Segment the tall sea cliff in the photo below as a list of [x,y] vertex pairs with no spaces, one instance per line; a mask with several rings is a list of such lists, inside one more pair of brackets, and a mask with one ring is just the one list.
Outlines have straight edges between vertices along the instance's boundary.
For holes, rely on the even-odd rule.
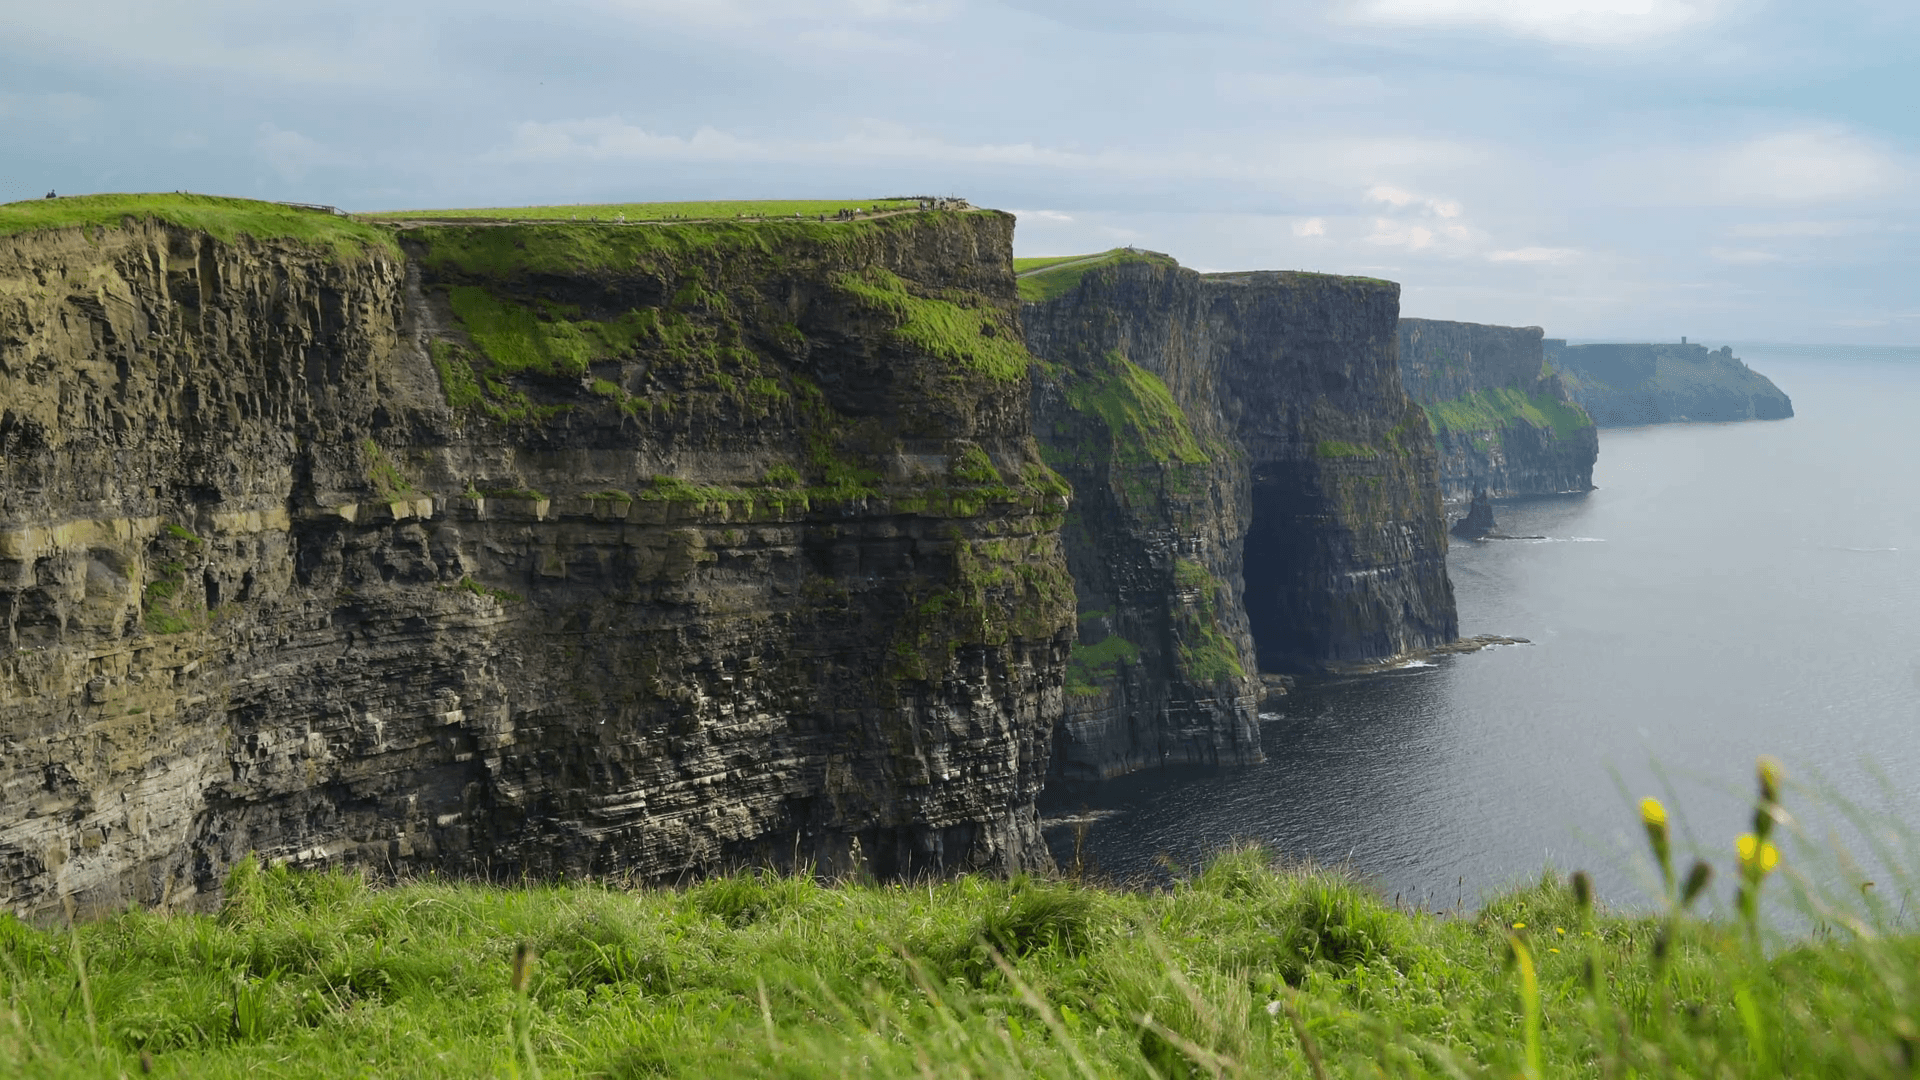
[[905,873],[974,867],[1010,870],[1048,862],[1033,810],[1062,703],[1075,613],[1059,530],[1069,500],[1031,437],[1029,369],[1010,266],[1012,217],[995,212],[930,212],[846,223],[636,225],[496,224],[379,229],[275,207],[188,198],[142,214],[0,236],[0,910],[45,910],[63,893],[100,903],[196,902],[238,857],[487,875],[602,872],[661,878],[739,858]]
[[1545,364],[1542,329],[1405,318],[1398,325],[1400,367],[1407,393],[1424,406],[1434,427],[1440,462],[1440,485],[1447,501],[1465,501],[1481,490],[1494,498],[1590,490],[1599,445],[1594,420],[1572,399],[1560,376]]
[[1298,273],[1198,274],[1161,255],[1121,252],[1039,268],[1023,280],[1025,334],[1040,365],[1034,388],[1034,424],[1044,455],[1077,492],[1063,532],[1081,615],[1053,767],[1064,777],[1097,777],[1168,762],[1244,762],[1258,758],[1258,673],[1314,671],[1438,644],[1457,634],[1432,436],[1425,413],[1404,394],[1396,359],[1397,285],[1369,279]]
[[1569,346],[1562,338],[1545,341],[1547,360],[1565,379],[1574,400],[1582,404],[1600,426],[1624,426],[1677,421],[1723,421],[1790,418],[1793,414],[1791,400],[1772,381],[1735,357],[1730,345],[1711,351],[1701,344],[1589,344]]

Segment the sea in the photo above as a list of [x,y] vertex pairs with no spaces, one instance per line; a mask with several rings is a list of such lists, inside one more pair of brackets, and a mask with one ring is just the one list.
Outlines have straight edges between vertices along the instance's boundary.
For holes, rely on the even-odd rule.
[[1453,541],[1447,558],[1464,636],[1501,635],[1529,642],[1420,661],[1377,674],[1306,680],[1262,715],[1263,765],[1157,769],[1102,783],[1050,786],[1041,802],[1046,835],[1058,861],[1111,881],[1166,882],[1192,872],[1220,848],[1256,841],[1283,859],[1344,866],[1403,907],[1470,912],[1492,894],[1555,874],[1587,870],[1607,903],[1627,909],[1655,904],[1661,888],[1639,818],[1639,799],[1654,795],[1670,809],[1680,861],[1703,857],[1720,871],[1709,903],[1726,905],[1737,836],[1752,826],[1755,759],[1770,754],[1785,766],[1790,827],[1780,829],[1786,883],[1819,901],[1852,893],[1918,909],[1920,809],[1920,349],[1734,344],[1734,353],[1790,394],[1796,414],[1791,420],[1601,429],[1593,492],[1495,502],[1500,531],[1530,540]]

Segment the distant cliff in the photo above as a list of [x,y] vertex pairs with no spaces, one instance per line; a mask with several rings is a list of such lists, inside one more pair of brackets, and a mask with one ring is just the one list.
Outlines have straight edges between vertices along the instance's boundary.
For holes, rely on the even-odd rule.
[[468,874],[685,874],[732,858],[867,866],[880,874],[1047,865],[1034,810],[1064,689],[1074,610],[1058,532],[1068,493],[1031,438],[1029,371],[1010,264],[1013,218],[996,212],[932,212],[845,223],[635,225],[489,224],[386,230],[268,204],[169,196],[123,214],[111,200],[47,203],[74,223],[0,234],[0,911],[57,910],[62,893],[93,903],[204,902],[238,857]]
[[1593,344],[1569,346],[1562,339],[1548,339],[1545,343],[1547,362],[1564,377],[1571,395],[1602,426],[1624,426],[1677,421],[1722,421],[1790,418],[1793,414],[1790,398],[1765,377],[1735,358],[1729,346],[1711,352],[1702,344]]
[[1298,273],[1197,274],[1160,255],[1120,252],[1085,260],[1065,260],[1022,279],[1023,323],[1038,365],[1034,388],[1035,431],[1047,460],[1074,484],[1075,501],[1062,534],[1080,608],[1079,638],[1069,669],[1065,718],[1055,740],[1056,772],[1098,777],[1165,762],[1249,761],[1258,756],[1256,673],[1309,671],[1450,641],[1457,633],[1432,439],[1426,416],[1403,392],[1394,358],[1399,286],[1378,280]]
[[1537,327],[1507,327],[1403,317],[1398,324],[1400,370],[1407,393],[1425,408],[1434,428],[1440,463],[1440,485],[1447,501],[1466,500],[1479,488],[1494,497],[1590,490],[1599,445],[1594,422],[1579,405],[1570,402],[1567,387],[1544,363],[1542,330]]

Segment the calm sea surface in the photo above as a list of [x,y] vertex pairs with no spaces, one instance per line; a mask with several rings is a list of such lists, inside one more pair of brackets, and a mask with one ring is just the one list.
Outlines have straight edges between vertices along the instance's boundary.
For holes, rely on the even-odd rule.
[[1057,857],[1072,859],[1076,818],[1087,819],[1082,851],[1101,872],[1118,877],[1155,876],[1238,839],[1260,839],[1283,854],[1349,864],[1389,895],[1448,909],[1553,867],[1591,870],[1611,902],[1643,902],[1648,878],[1635,804],[1641,794],[1661,795],[1677,813],[1680,844],[1714,856],[1726,881],[1733,837],[1746,828],[1755,756],[1775,754],[1798,781],[1819,783],[1828,797],[1789,796],[1807,830],[1822,838],[1832,830],[1896,889],[1836,808],[1836,793],[1920,832],[1920,349],[1742,345],[1734,351],[1793,397],[1793,420],[1602,430],[1593,493],[1496,503],[1502,532],[1545,535],[1546,541],[1455,542],[1448,557],[1464,635],[1499,634],[1532,640],[1384,674],[1305,684],[1262,724],[1266,764],[1236,769],[1162,769],[1098,785],[1050,788],[1042,804]]

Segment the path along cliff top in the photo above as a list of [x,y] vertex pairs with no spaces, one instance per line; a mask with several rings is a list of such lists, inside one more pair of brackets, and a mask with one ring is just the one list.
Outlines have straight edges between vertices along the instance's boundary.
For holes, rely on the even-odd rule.
[[927,210],[976,210],[963,199],[927,196],[850,200],[762,200],[587,204],[405,210],[350,214],[325,206],[176,192],[81,195],[0,204],[0,236],[72,226],[118,226],[127,218],[161,220],[206,231],[224,241],[242,233],[260,239],[280,239],[332,245],[347,253],[376,248],[394,251],[391,234],[380,226],[443,224],[641,224],[750,223],[804,220],[835,222],[865,220]]

